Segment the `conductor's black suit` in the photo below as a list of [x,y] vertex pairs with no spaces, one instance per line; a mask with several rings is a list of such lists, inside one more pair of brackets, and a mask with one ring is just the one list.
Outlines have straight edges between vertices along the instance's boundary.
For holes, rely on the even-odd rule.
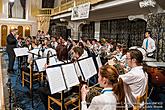
[[7,37],[7,45],[6,50],[8,54],[9,60],[8,68],[8,72],[13,72],[13,69],[15,58],[14,48],[16,48],[17,42],[17,41],[13,34],[11,32]]

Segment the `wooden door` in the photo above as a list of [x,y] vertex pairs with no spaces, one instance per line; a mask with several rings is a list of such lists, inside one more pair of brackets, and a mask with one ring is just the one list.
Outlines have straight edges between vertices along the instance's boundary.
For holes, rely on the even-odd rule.
[[25,37],[30,36],[30,27],[29,26],[25,28]]
[[18,26],[18,35],[21,37],[23,37],[23,27],[22,26]]
[[6,46],[6,41],[8,28],[7,25],[2,25],[1,28],[1,46]]

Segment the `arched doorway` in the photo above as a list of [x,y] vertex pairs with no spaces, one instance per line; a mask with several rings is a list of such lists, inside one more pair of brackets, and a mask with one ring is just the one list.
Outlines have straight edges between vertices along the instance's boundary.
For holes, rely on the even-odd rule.
[[30,36],[30,27],[28,25],[25,29],[25,37]]
[[1,46],[6,46],[6,40],[8,28],[7,25],[2,25],[1,28]]
[[23,37],[23,27],[22,26],[18,26],[18,35],[21,37]]

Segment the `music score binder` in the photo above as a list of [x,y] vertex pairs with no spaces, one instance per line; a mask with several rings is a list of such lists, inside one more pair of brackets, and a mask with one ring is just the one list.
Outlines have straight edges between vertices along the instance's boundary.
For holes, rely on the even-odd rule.
[[53,94],[59,92],[68,88],[79,84],[80,82],[78,78],[79,77],[81,76],[85,79],[83,80],[87,80],[93,76],[97,74],[97,71],[93,61],[92,57],[90,57],[88,58],[82,59],[76,62],[77,63],[73,63],[61,64],[62,65],[48,67],[46,70],[47,75],[50,88],[51,92],[51,94]]
[[78,63],[82,72],[83,76],[84,76],[85,80],[87,80],[96,74],[97,74],[97,71],[92,57],[87,58],[82,60],[79,60]]
[[16,56],[16,57],[25,56],[29,55],[28,50],[29,52],[28,48],[24,47],[25,48],[14,48],[14,52]]
[[[39,72],[45,71],[46,67],[45,65],[47,64],[47,58],[38,58],[40,59],[35,59],[36,64]],[[64,62],[58,61],[57,62],[55,56],[53,56],[49,58],[49,65],[48,66],[56,65],[61,64]]]
[[69,63],[71,64],[67,64],[59,66],[58,66],[51,68],[47,68],[46,71],[47,75],[50,88],[51,94],[52,94],[65,90],[70,87],[77,85],[80,83],[75,70],[74,65],[73,63]]
[[99,68],[102,67],[102,63],[99,55],[96,57],[96,61]]

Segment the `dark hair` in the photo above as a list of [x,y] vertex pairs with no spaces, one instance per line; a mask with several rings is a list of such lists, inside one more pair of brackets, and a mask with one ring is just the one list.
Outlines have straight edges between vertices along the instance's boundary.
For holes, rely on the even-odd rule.
[[129,52],[127,53],[131,53],[130,54],[131,59],[136,59],[136,62],[138,66],[141,65],[142,61],[143,63],[143,56],[141,52],[142,51],[140,51],[137,49],[131,49],[127,51]]
[[79,42],[79,47],[83,49],[85,48],[83,43],[81,42]]
[[59,61],[63,61],[68,59],[68,54],[67,47],[63,45],[59,45],[56,47],[57,57]]
[[103,77],[107,78],[109,81],[109,83],[111,83],[113,87],[113,89],[112,89],[114,93],[114,95],[115,93],[117,97],[117,101],[121,106],[121,104],[123,105],[125,101],[125,97],[124,88],[123,81],[120,77],[118,81],[119,74],[117,68],[112,65],[105,65],[101,67],[100,70],[100,75]]
[[17,31],[19,29],[15,28],[10,31],[12,32]]
[[144,32],[147,33],[151,36],[150,37],[152,36],[151,31],[148,30]]
[[79,47],[74,47],[73,50],[76,54],[77,52],[80,57],[83,53],[83,49]]

